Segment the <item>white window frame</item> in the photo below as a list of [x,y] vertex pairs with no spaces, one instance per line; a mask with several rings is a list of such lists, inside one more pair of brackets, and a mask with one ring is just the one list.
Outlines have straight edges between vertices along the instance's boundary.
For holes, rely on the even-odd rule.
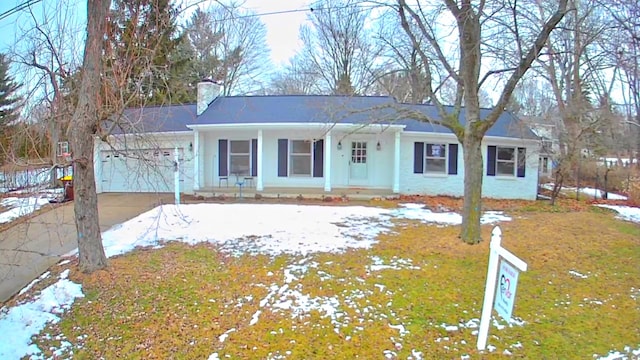
[[[251,176],[251,167],[252,163],[251,152],[252,141],[249,139],[239,139],[235,140],[229,140],[228,157],[229,174],[239,176]],[[245,172],[245,169],[238,170],[233,167],[233,157],[244,157],[248,158],[248,167]],[[248,152],[232,152],[233,148],[232,143],[244,142],[248,144]]]
[[[516,147],[502,146],[496,146],[496,176],[511,177],[515,177],[517,173],[518,165],[518,151]],[[500,156],[500,150],[509,150],[513,152],[512,160],[500,159],[499,154]],[[500,171],[500,164],[512,164],[513,170],[509,173]]]
[[[423,157],[424,160],[423,171],[424,174],[447,174],[448,170],[448,156],[449,156],[447,148],[448,148],[447,144],[443,143],[430,143],[424,142],[424,151],[425,153]],[[429,160],[444,160],[444,166],[442,171],[429,171],[427,167]],[[434,146],[441,146],[445,156],[436,156],[430,155],[428,150],[430,146],[433,149]]]
[[[303,140],[291,139],[289,142],[289,167],[289,176],[296,177],[312,177],[313,173],[313,154],[314,156],[313,147],[313,142],[308,140]],[[302,158],[307,156],[309,159],[309,173],[296,173],[294,170],[294,158]],[[301,142],[307,144],[310,151],[306,152],[294,152],[295,148],[294,143],[300,143]]]

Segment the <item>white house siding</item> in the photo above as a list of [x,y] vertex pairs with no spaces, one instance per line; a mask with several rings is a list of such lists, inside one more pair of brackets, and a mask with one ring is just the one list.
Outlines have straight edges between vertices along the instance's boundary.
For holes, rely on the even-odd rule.
[[[452,134],[434,134],[402,132],[400,146],[400,194],[413,194],[463,196],[464,170],[462,147]],[[393,186],[394,131],[386,131],[381,133],[355,134],[334,129],[331,133],[331,188],[359,187],[391,190]],[[538,172],[538,143],[534,141],[486,137],[482,147],[484,160],[483,196],[491,198],[505,198],[535,199],[537,194]],[[281,129],[263,130],[263,148],[262,181],[264,187],[291,187],[324,188],[325,177],[314,177],[278,176],[278,139],[324,139],[327,129],[319,127],[315,129]],[[132,152],[154,149],[172,149],[177,147],[183,150],[184,158],[181,167],[181,192],[192,193],[194,184],[194,160],[195,155],[194,132],[190,132],[150,134],[140,137],[114,137],[114,148],[120,150],[127,149]],[[128,187],[117,190],[129,192],[146,191],[173,191],[173,176],[162,180],[163,185],[147,183],[152,179],[158,183],[158,177],[139,175],[144,174],[146,165],[127,159],[127,172],[118,174],[108,174],[108,170],[103,156],[114,149],[110,146],[96,139],[94,157],[97,191],[102,192],[115,191],[105,187],[111,176],[126,176],[123,183]],[[215,187],[219,185],[218,164],[219,160],[218,145],[220,139],[233,140],[249,140],[258,138],[258,128],[243,130],[200,130],[200,188]],[[414,174],[414,146],[415,142],[439,144],[458,144],[457,165],[457,174]],[[509,176],[487,176],[487,148],[491,145],[526,148],[526,164],[525,177]],[[349,175],[352,141],[367,141],[367,178],[365,182],[354,183]],[[228,184],[232,187],[235,180],[230,174]],[[375,149],[379,141],[381,150]],[[339,141],[343,147],[338,150]],[[255,178],[253,186],[258,182]]]
[[[357,134],[352,134],[334,131],[332,134],[332,161],[331,179],[332,187],[344,188],[349,187],[362,187],[392,190],[393,182],[394,138],[394,133],[390,131],[382,133]],[[351,179],[350,175],[351,145],[353,141],[364,141],[367,145],[367,161],[366,165],[367,173],[366,179],[360,181]],[[338,142],[342,144],[342,148],[338,150]],[[377,143],[380,142],[380,150],[377,150]]]
[[463,192],[464,174],[462,147],[458,145],[458,163],[456,175],[442,174],[414,174],[414,142],[420,142],[438,144],[458,144],[456,137],[451,134],[403,133],[401,139],[400,164],[400,193],[406,194],[442,195],[455,196],[462,196]]
[[[529,140],[497,138],[486,137],[482,146],[484,162],[483,174],[485,175],[483,181],[483,197],[502,199],[516,199],[535,200],[537,196],[538,184],[538,179],[539,143],[535,140]],[[526,165],[524,177],[502,176],[487,176],[487,150],[489,145],[493,145],[515,147],[522,147],[526,148]]]
[[[393,168],[394,134],[390,132],[381,134],[351,134],[343,132],[331,131],[331,145],[324,143],[324,146],[331,146],[331,188],[358,187],[391,189],[393,178]],[[264,187],[284,187],[323,188],[325,183],[324,172],[322,177],[300,176],[278,176],[278,139],[296,140],[325,139],[326,130],[323,126],[316,129],[288,130],[263,130],[263,152],[262,179]],[[201,138],[204,144],[204,169],[204,183],[202,187],[216,187],[220,184],[225,187],[226,181],[219,182],[220,176],[218,166],[219,161],[218,144],[221,139],[228,140],[249,140],[258,138],[258,130],[201,130]],[[356,184],[350,178],[349,173],[352,141],[367,141],[367,179]],[[230,186],[236,180],[230,174]],[[382,150],[376,149],[379,140]],[[338,142],[343,146],[338,151]]]
[[[482,145],[483,157],[483,197],[503,199],[525,199],[534,200],[537,194],[538,172],[538,142],[528,140],[486,137]],[[448,134],[435,134],[403,133],[401,145],[400,182],[400,192],[404,194],[444,195],[461,197],[464,193],[464,163],[462,146],[458,144],[458,163],[456,175],[442,174],[414,174],[414,142],[420,142],[437,144],[442,143],[449,144],[458,142],[455,136]],[[487,150],[489,145],[526,148],[526,162],[525,177],[509,176],[487,176]]]
[[[97,192],[172,192],[174,184],[174,174],[171,167],[174,157],[174,148],[178,147],[183,157],[180,167],[180,192],[193,193],[193,167],[194,153],[192,149],[193,135],[190,131],[180,133],[148,134],[132,136],[114,136],[110,138],[111,144],[107,144],[98,139],[95,140],[94,151],[94,162]],[[151,157],[164,163],[161,169],[154,169],[149,161],[139,160],[134,157]],[[161,149],[163,154],[152,155],[155,149]],[[128,153],[132,154],[131,158],[123,155]],[[170,151],[170,155],[164,156],[166,151]]]

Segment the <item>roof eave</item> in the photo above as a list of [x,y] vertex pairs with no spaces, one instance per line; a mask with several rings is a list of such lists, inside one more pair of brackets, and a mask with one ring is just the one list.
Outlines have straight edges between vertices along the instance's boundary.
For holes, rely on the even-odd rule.
[[398,124],[367,124],[345,123],[333,123],[329,122],[319,123],[303,123],[253,123],[239,124],[235,123],[223,124],[197,124],[187,125],[188,128],[194,130],[207,130],[212,129],[221,130],[235,130],[244,129],[249,130],[272,129],[308,129],[311,127],[316,127],[325,130],[331,129],[340,130],[354,130],[363,129],[370,130],[373,128],[379,129],[377,128],[389,129],[397,131],[401,131],[407,126]]

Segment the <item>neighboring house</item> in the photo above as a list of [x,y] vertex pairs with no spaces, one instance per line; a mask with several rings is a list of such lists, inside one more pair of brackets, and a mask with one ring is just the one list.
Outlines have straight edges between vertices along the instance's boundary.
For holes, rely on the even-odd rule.
[[540,177],[552,177],[555,161],[560,151],[560,147],[555,125],[536,123],[534,123],[529,125],[533,133],[538,137],[540,142],[539,157],[539,165],[538,169]]
[[[309,189],[328,194],[339,194],[342,189],[368,189],[385,194],[417,194],[463,196],[464,173],[462,147],[452,132],[442,126],[405,119],[395,119],[398,108],[423,112],[438,118],[434,106],[398,104],[388,97],[306,96],[255,96],[217,97],[217,85],[206,82],[198,84],[198,104],[132,109],[125,114],[131,123],[119,130],[125,134],[109,136],[109,144],[95,140],[95,169],[98,192],[172,192],[174,179],[174,149],[178,148],[180,163],[179,177],[182,193],[211,193],[241,181],[258,193],[273,193],[282,188]],[[535,199],[537,192],[539,138],[509,113],[504,113],[486,135],[482,147],[485,164],[484,169],[483,196],[493,198]]]

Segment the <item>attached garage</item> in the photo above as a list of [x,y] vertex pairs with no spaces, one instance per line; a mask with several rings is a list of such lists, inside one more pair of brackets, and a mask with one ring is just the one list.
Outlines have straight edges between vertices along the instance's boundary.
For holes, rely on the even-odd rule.
[[[174,192],[174,149],[148,149],[125,152],[108,150],[102,151],[100,155],[102,166],[101,183],[103,192]],[[184,171],[181,171],[180,180],[184,181]],[[179,148],[180,154],[183,154],[183,150]]]

